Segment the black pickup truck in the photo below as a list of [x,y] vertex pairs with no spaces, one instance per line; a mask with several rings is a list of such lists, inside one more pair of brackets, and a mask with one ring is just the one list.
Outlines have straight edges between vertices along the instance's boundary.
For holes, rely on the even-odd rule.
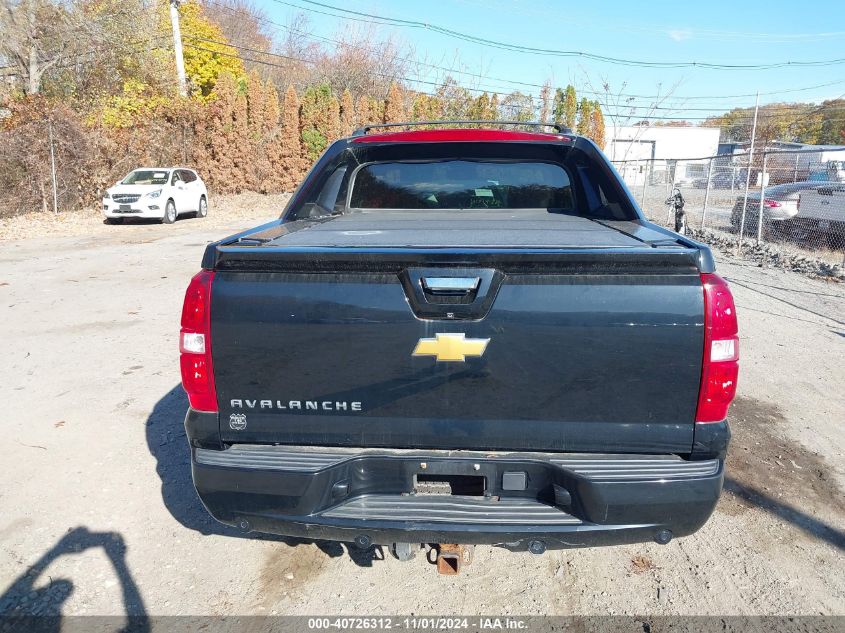
[[732,297],[707,247],[646,221],[613,167],[591,141],[571,134],[456,128],[362,132],[331,144],[292,197],[281,219],[209,245],[185,296],[180,344],[183,383],[191,404],[185,421],[196,489],[206,508],[219,521],[246,530],[317,539],[391,545],[407,553],[407,544],[492,544],[541,554],[544,549],[668,540],[694,532],[708,519],[720,495],[729,431],[726,414],[735,393],[738,368],[737,322]]

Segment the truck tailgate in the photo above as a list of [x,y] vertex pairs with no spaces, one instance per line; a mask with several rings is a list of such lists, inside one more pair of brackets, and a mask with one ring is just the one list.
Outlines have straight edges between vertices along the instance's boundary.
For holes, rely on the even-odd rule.
[[[211,336],[223,441],[329,446],[620,452],[689,452],[692,443],[703,347],[703,300],[701,282],[690,250],[652,248],[621,243],[622,234],[605,227],[602,250],[522,251],[439,249],[437,253],[360,245],[354,249],[323,250],[315,267],[314,254],[275,243],[270,247],[233,249],[229,260],[218,268],[213,286]],[[429,293],[425,279],[475,280],[476,290],[466,295]]]

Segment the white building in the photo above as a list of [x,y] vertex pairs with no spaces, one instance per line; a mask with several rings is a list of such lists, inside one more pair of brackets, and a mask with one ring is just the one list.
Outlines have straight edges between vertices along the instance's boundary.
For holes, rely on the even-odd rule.
[[642,184],[649,175],[652,183],[660,182],[686,184],[698,179],[707,177],[708,158],[717,155],[720,133],[720,128],[633,126],[610,126],[606,130],[606,141],[605,152],[625,180],[630,185]]

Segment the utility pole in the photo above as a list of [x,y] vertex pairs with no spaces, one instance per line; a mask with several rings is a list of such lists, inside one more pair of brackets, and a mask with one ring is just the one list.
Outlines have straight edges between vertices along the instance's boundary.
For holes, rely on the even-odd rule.
[[[737,246],[737,252],[739,253],[743,236],[746,214],[748,198],[748,192],[750,184],[750,180],[756,134],[758,116],[759,102],[759,91],[756,96],[755,107],[752,129],[751,142],[748,157],[748,162],[744,198],[740,224],[738,245]],[[762,208],[757,211],[762,215]]]
[[172,26],[174,42],[174,47],[179,87],[179,94],[183,97],[187,97],[187,89],[185,69],[184,64],[182,43],[179,20],[178,8],[181,0],[170,0],[170,14]]
[[52,121],[48,118],[48,132],[50,148],[51,168],[53,199],[54,214],[58,214],[57,195],[57,184],[56,169],[54,147],[52,129]]

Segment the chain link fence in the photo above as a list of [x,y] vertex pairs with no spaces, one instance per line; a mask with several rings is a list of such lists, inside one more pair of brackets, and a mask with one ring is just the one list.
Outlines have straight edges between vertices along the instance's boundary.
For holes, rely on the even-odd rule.
[[614,161],[614,164],[649,220],[675,228],[675,215],[671,200],[676,190],[683,196],[686,223],[693,235],[705,230],[714,232],[718,240],[736,242],[737,248],[744,244],[775,244],[786,253],[809,255],[833,263],[845,263],[845,149],[777,150],[768,150],[686,159],[647,159]]

